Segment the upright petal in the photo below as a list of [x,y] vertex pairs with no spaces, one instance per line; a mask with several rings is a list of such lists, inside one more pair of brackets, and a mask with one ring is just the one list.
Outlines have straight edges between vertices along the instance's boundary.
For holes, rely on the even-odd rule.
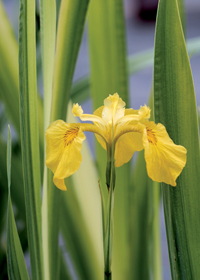
[[81,124],[68,124],[61,120],[59,120],[52,123],[46,131],[45,138],[46,136],[46,164],[49,169],[51,169],[54,174],[53,180],[55,185],[62,190],[67,190],[63,179],[68,177],[77,171],[79,167],[82,160],[81,151],[82,143],[85,138],[85,136],[81,130]]
[[147,167],[147,171],[150,178],[155,181],[159,182],[163,182],[172,186],[176,186],[176,179],[180,174],[186,163],[186,156],[187,150],[183,146],[174,144],[174,143],[170,138],[165,128],[162,124],[157,124],[157,125],[153,122],[149,122],[145,124],[146,128],[143,135],[143,143],[145,151],[145,158]]
[[109,95],[104,101],[104,107],[102,113],[102,117],[105,121],[107,123],[113,123],[113,126],[117,120],[124,116],[125,110],[125,102],[121,99],[117,93],[113,94],[115,95]]

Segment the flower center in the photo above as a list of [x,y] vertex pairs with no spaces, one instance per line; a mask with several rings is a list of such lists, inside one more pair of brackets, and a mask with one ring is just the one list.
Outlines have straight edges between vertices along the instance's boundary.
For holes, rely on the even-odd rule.
[[148,142],[150,142],[152,144],[156,145],[157,141],[157,139],[155,135],[152,130],[147,128],[147,134]]
[[65,132],[64,139],[65,143],[65,147],[71,143],[78,135],[79,129],[79,127],[73,127],[69,129]]

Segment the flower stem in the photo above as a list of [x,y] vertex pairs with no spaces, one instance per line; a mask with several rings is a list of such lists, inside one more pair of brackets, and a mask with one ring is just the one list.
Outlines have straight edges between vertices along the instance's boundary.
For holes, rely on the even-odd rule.
[[106,273],[105,271],[105,275],[104,280],[111,280],[112,279],[112,275],[110,271],[110,273]]
[[114,198],[115,177],[115,173],[114,152],[114,143],[112,146],[107,147],[107,161],[106,178],[106,182],[108,189],[108,199],[106,217],[106,223],[104,239],[104,267],[105,265],[104,272],[105,272],[104,277],[105,280],[111,279],[111,270],[112,256],[113,236],[113,218]]

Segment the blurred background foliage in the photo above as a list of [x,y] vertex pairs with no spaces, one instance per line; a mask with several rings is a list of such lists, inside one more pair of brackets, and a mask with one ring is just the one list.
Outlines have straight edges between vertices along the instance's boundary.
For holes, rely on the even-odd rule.
[[[191,59],[198,105],[200,87],[198,78],[200,50],[199,27],[199,3],[170,0],[160,0],[160,6],[156,29],[155,50],[154,54],[154,22],[157,9],[157,1],[128,1],[115,0],[65,1],[36,1],[35,12],[29,5],[30,1],[21,1],[21,35],[19,31],[19,1],[0,1],[0,171],[0,279],[8,279],[8,267],[6,257],[6,240],[15,240],[13,245],[7,243],[8,261],[10,272],[12,267],[15,245],[18,253],[20,246],[16,237],[18,233],[29,274],[34,279],[103,279],[103,254],[101,216],[101,206],[98,181],[104,186],[106,154],[89,135],[89,145],[85,143],[82,151],[83,161],[78,172],[65,181],[69,189],[65,194],[56,189],[52,182],[52,175],[44,166],[44,133],[50,121],[60,118],[71,122],[75,122],[71,115],[71,104],[77,102],[83,105],[85,111],[92,111],[103,104],[103,99],[117,91],[128,107],[138,108],[145,103],[150,104],[152,118],[165,124],[170,135],[177,143],[184,143],[189,152],[189,163],[175,190],[151,181],[147,176],[143,153],[134,158],[134,162],[125,165],[117,170],[117,184],[115,194],[113,263],[113,279],[170,279],[168,261],[162,262],[162,255],[168,258],[166,248],[161,253],[161,235],[164,225],[162,217],[160,228],[161,196],[164,189],[164,205],[171,274],[172,279],[198,279],[198,258],[200,251],[197,247],[199,235],[198,184],[199,146],[194,88],[182,30],[187,38],[187,49]],[[12,138],[12,157],[8,157],[7,161],[11,167],[11,187],[9,199],[9,214],[12,201],[17,230],[11,214],[6,222],[8,196],[6,155],[7,123],[11,124]],[[28,176],[27,183],[23,172],[28,167],[34,176],[35,167],[41,178],[36,190],[33,180]],[[20,262],[16,268],[13,264],[13,275],[21,268],[19,276],[9,275],[10,279],[20,279],[24,272],[24,265]],[[33,131],[38,131],[38,137],[33,146],[30,141]],[[166,71],[156,72],[157,61]],[[22,159],[22,149],[26,148],[27,159]],[[33,162],[30,156],[34,154],[41,157]],[[175,78],[171,80],[167,74],[172,72]],[[29,41],[37,49],[30,50]],[[34,226],[38,230],[38,234],[31,232]],[[24,129],[24,134],[20,129],[20,119]],[[166,89],[165,84],[170,84],[171,91]],[[42,211],[39,197],[42,192]],[[187,136],[189,125],[192,129]],[[154,100],[159,100],[160,108]],[[104,187],[104,197],[108,190]],[[35,219],[31,216],[35,210]],[[36,203],[30,206],[29,201]],[[173,103],[175,110],[171,110]]]

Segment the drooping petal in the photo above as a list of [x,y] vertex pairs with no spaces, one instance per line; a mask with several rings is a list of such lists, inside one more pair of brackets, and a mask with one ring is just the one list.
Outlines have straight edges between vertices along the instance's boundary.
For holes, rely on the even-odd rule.
[[55,178],[55,175],[53,178],[54,185],[61,190],[66,191],[67,190],[64,179],[61,179]]
[[57,120],[51,124],[50,125],[46,131],[45,135],[46,141],[46,163],[47,167],[51,169],[54,174],[64,151],[65,146],[64,141],[64,137],[66,130],[65,122],[61,120]]
[[97,140],[104,149],[107,150],[106,143],[102,137],[100,135],[96,134],[95,135]]
[[113,94],[115,95],[109,95],[109,97],[104,100],[104,107],[102,113],[102,117],[105,121],[107,123],[113,123],[113,126],[117,120],[124,116],[125,110],[125,102],[121,99],[117,93]]
[[122,166],[125,163],[129,162],[131,159],[135,151],[140,151],[144,148],[143,146],[142,137],[142,133],[136,132],[131,132],[121,135],[116,143],[115,150],[115,166],[118,167]]
[[169,136],[165,128],[162,124],[157,124],[157,125],[153,122],[149,122],[145,124],[146,128],[143,135],[143,143],[145,151],[145,158],[147,167],[147,171],[150,178],[155,181],[159,182],[163,182],[172,186],[176,186],[176,179],[180,174],[186,163],[186,156],[187,150],[183,146],[174,144],[174,143]]
[[54,178],[53,180],[55,185],[62,190],[66,190],[66,187],[64,183],[64,178],[68,177],[77,171],[80,165],[82,159],[81,152],[82,141],[86,138],[81,129],[81,124],[68,124],[61,120],[56,120],[58,121],[53,122],[46,131],[45,138],[46,136],[46,164],[49,169],[51,169],[54,174]]
[[54,175],[54,180],[59,179],[63,179],[68,177],[75,173],[79,168],[82,160],[81,150],[82,146],[82,143],[85,138],[85,135],[81,132],[79,132],[78,136],[71,142],[66,147],[63,154],[58,166]]

